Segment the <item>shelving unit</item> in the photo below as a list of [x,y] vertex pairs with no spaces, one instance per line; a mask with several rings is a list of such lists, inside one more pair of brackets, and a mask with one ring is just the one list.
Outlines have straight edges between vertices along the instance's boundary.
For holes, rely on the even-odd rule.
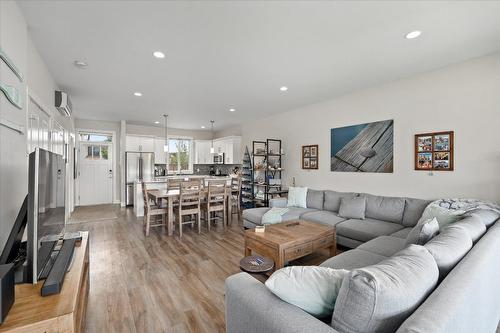
[[275,139],[268,139],[265,141],[253,141],[252,146],[253,183],[252,181],[253,191],[253,201],[256,206],[269,206],[269,200],[275,196],[284,194],[288,192],[282,190],[282,158],[283,154],[281,154],[282,148],[282,144],[281,140]]
[[252,160],[249,152],[248,147],[245,147],[245,152],[243,157],[243,161],[241,174],[242,180],[241,196],[242,204],[243,209],[252,208],[254,207],[253,184],[253,173]]

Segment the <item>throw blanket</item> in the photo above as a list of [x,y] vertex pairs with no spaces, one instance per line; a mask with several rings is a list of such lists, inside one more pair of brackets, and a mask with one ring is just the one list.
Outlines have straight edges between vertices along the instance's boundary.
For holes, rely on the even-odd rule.
[[434,217],[439,221],[440,228],[450,223],[462,219],[467,213],[467,215],[481,209],[490,210],[494,211],[500,214],[500,205],[494,203],[473,199],[440,199],[432,202],[426,207],[419,222],[423,222]]
[[262,220],[262,224],[265,225],[280,223],[282,222],[282,215],[283,215],[289,211],[289,209],[287,208],[283,208],[273,207],[263,215]]

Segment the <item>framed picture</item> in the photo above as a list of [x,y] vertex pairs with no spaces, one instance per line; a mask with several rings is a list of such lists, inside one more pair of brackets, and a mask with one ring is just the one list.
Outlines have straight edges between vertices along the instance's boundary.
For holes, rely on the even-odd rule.
[[389,173],[393,173],[393,162],[394,120],[385,120],[374,122],[354,125],[336,128],[332,128],[330,132],[331,144],[331,154],[330,167],[332,172],[358,172]]
[[415,135],[415,170],[453,171],[454,167],[453,155],[454,153],[454,131],[449,131],[447,132],[440,132],[420,134]]
[[302,169],[318,169],[319,154],[319,150],[318,145],[305,145],[307,146],[302,146]]

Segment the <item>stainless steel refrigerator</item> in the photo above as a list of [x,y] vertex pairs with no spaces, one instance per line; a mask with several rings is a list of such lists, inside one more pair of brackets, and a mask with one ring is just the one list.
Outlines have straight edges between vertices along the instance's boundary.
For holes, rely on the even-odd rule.
[[125,172],[126,192],[126,205],[133,205],[133,198],[134,194],[133,187],[135,181],[140,180],[148,181],[150,180],[154,180],[154,152],[125,152],[125,162],[126,168]]

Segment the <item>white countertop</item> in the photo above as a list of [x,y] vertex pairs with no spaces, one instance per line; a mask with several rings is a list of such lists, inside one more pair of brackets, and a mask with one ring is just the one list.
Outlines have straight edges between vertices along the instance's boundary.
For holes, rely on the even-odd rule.
[[[156,179],[144,181],[145,183],[166,183],[168,179],[174,179],[193,178],[198,178],[208,180],[212,179],[217,180],[221,180],[226,179],[228,180],[232,177],[228,176],[221,176],[201,175],[174,175],[170,176],[159,176],[154,178]],[[139,183],[144,182],[140,180],[136,180],[136,183]]]

